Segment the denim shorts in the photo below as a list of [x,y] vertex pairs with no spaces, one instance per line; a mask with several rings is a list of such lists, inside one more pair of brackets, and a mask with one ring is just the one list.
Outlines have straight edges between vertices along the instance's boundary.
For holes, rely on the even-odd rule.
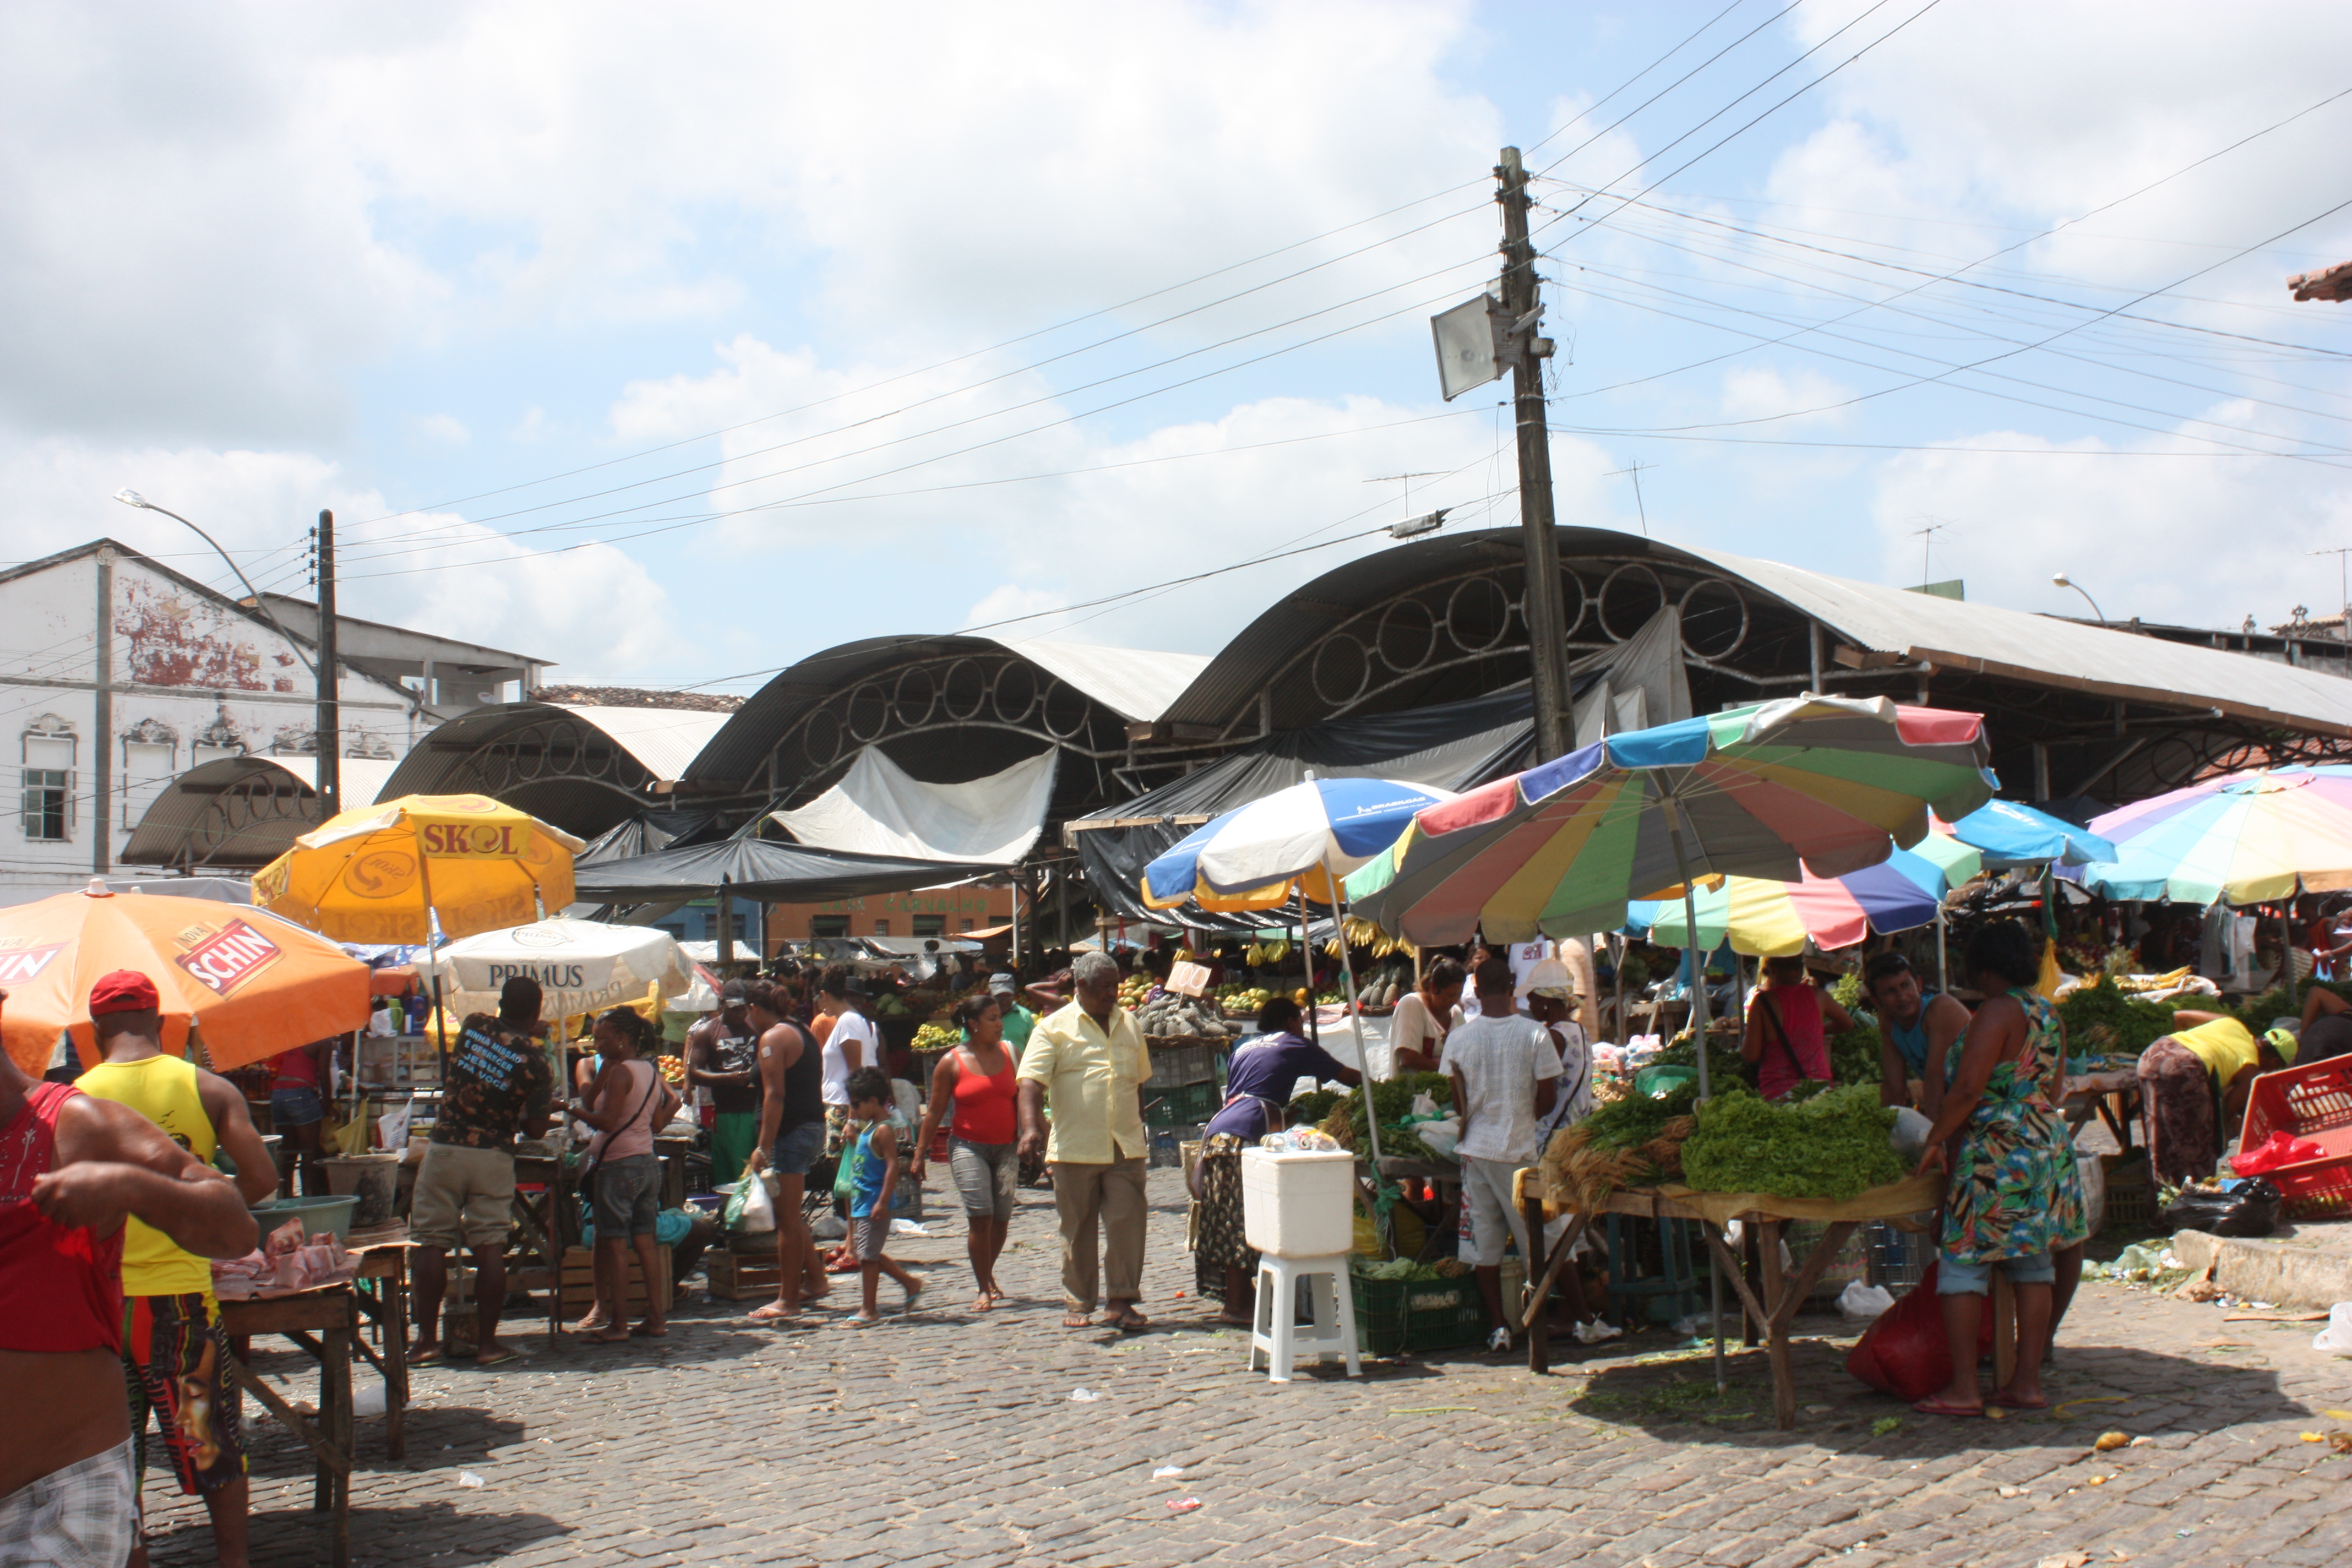
[[770,1167],[778,1174],[804,1176],[824,1151],[826,1141],[826,1124],[822,1121],[814,1121],[783,1129],[776,1136],[770,1153]]
[[[1987,1295],[1990,1289],[1990,1275],[1995,1262],[1966,1262],[1946,1254],[1939,1256],[1937,1272],[1937,1294],[1942,1295],[1969,1294]],[[2051,1253],[2047,1249],[2028,1255],[1997,1260],[2011,1285],[2049,1284],[2054,1282],[2054,1266]]]
[[598,1239],[623,1239],[654,1233],[659,1210],[660,1171],[657,1158],[650,1152],[600,1162],[593,1174],[592,1215]]
[[281,1129],[311,1125],[322,1121],[324,1117],[323,1102],[316,1088],[300,1085],[273,1087],[270,1099],[270,1114],[273,1128]]

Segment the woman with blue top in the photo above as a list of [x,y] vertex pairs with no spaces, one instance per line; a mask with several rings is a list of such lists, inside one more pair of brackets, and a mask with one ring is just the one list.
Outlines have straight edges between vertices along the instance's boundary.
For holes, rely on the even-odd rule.
[[[1968,943],[1968,970],[1987,999],[1975,1012],[1916,1174],[1941,1172],[1950,1161],[1937,1281],[1953,1369],[1950,1386],[1914,1405],[1923,1415],[1979,1416],[1988,1403],[2014,1411],[2047,1408],[2039,1378],[2053,1331],[2054,1251],[2079,1245],[2089,1234],[2071,1131],[2061,1115],[2065,1062],[2063,1026],[2049,1002],[2032,990],[2041,972],[2041,940],[2012,920],[1982,928]],[[2018,1355],[2011,1380],[1987,1397],[1977,1378],[1979,1328],[1992,1267],[2004,1269],[2018,1300]],[[1958,1134],[1958,1152],[1948,1156],[1947,1142]]]
[[1245,1240],[1240,1165],[1242,1152],[1269,1132],[1282,1131],[1293,1090],[1302,1078],[1357,1086],[1361,1076],[1297,1033],[1303,1016],[1300,1005],[1286,997],[1274,997],[1264,1005],[1257,1019],[1260,1034],[1243,1042],[1230,1058],[1224,1106],[1205,1127],[1192,1180],[1200,1202],[1196,1252],[1210,1267],[1222,1267],[1224,1274],[1223,1321],[1251,1323],[1256,1257]]
[[1915,1079],[1923,1084],[1917,1109],[1932,1119],[1937,1116],[1958,1048],[1971,1019],[1967,1006],[1946,993],[1924,990],[1908,960],[1900,952],[1887,952],[1872,956],[1864,968],[1864,986],[1875,1012],[1882,1047],[1882,1104],[1894,1109],[1913,1104],[1908,1085]]

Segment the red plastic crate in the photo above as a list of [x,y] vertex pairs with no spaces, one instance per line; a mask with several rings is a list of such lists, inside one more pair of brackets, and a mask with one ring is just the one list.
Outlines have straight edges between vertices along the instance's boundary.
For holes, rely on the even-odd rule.
[[2257,1077],[2250,1092],[2239,1150],[2242,1153],[2257,1147],[2279,1131],[2320,1144],[2324,1156],[2263,1173],[2284,1195],[2283,1216],[2293,1219],[2352,1217],[2352,1058],[2340,1057]]

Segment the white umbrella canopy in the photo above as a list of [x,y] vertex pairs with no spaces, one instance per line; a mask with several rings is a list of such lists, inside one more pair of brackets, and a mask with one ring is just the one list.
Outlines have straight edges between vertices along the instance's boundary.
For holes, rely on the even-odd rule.
[[538,981],[544,990],[541,1016],[547,1022],[640,1000],[656,984],[665,997],[685,994],[695,982],[693,968],[669,933],[652,927],[613,924],[559,917],[478,934],[452,942],[416,964],[421,977],[440,979],[446,1012],[453,1018],[475,1012],[496,1012],[503,983],[518,975]]

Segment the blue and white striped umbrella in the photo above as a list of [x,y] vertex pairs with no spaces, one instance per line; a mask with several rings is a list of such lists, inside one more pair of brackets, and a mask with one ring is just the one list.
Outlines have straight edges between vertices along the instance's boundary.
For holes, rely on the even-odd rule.
[[1223,911],[1274,908],[1298,893],[1326,905],[1338,902],[1337,881],[1392,846],[1419,811],[1454,798],[1452,793],[1424,785],[1374,778],[1309,779],[1217,816],[1153,860],[1145,870],[1140,892],[1147,906],[1169,910],[1196,900],[1203,909]]

